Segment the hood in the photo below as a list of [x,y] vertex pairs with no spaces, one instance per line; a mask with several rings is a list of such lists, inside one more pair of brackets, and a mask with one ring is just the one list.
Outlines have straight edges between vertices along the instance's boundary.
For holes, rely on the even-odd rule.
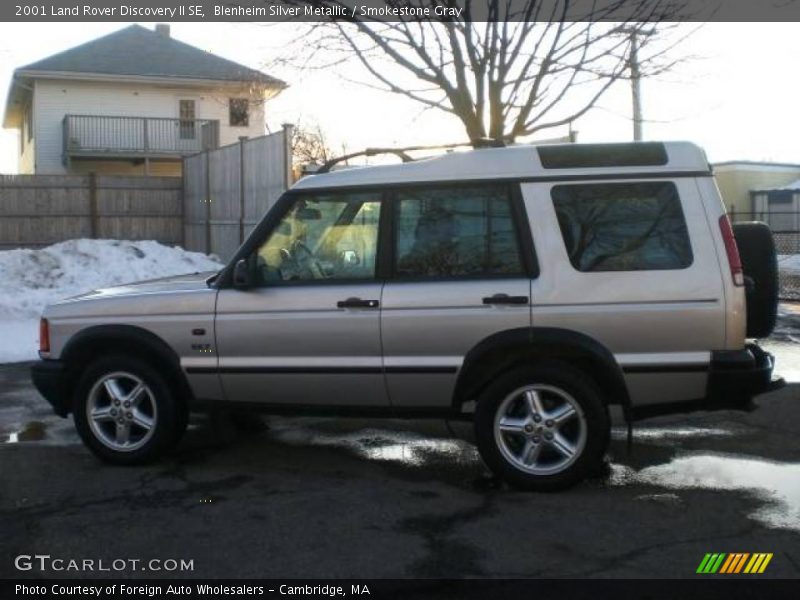
[[89,297],[106,296],[125,296],[167,292],[190,291],[209,289],[207,281],[215,275],[215,271],[186,274],[134,282],[96,290],[70,298],[65,299],[65,302]]
[[94,317],[181,314],[194,314],[212,311],[216,289],[208,286],[208,282],[215,274],[214,270],[209,272],[188,274],[130,283],[96,290],[83,294],[65,299],[50,305],[43,311],[46,318]]

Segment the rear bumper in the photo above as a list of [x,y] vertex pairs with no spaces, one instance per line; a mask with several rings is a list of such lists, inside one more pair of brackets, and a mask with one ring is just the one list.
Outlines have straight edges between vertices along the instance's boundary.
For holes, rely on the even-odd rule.
[[742,399],[749,401],[755,396],[782,387],[786,383],[781,379],[773,381],[774,357],[755,344],[748,344],[745,349],[738,351],[718,351],[713,353],[709,374],[707,393],[707,400],[712,404],[716,402],[724,405],[730,400],[735,403]]
[[752,400],[755,396],[782,388],[786,384],[783,379],[773,380],[774,356],[754,344],[748,344],[744,349],[735,351],[713,351],[709,367],[706,394],[704,398],[694,400],[630,407],[630,417],[635,420],[664,415],[717,410],[752,410],[754,406]]
[[34,385],[39,392],[52,406],[55,413],[65,418],[70,411],[70,379],[65,364],[56,360],[40,360],[31,367],[31,378]]

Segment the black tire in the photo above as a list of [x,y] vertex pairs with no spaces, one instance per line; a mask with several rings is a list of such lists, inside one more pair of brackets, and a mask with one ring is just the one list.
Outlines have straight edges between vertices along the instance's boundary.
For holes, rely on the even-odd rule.
[[766,223],[754,222],[733,224],[733,230],[743,267],[745,277],[752,281],[747,281],[746,299],[747,303],[747,337],[756,338],[768,337],[774,329],[776,323],[778,302],[779,283],[776,251],[772,233]]
[[[517,368],[504,373],[488,386],[478,400],[475,416],[475,429],[478,449],[484,461],[493,473],[517,489],[548,492],[560,490],[570,487],[601,469],[610,438],[610,420],[599,389],[594,381],[582,371],[567,364],[553,362],[534,366]],[[522,470],[507,457],[495,435],[495,420],[499,412],[516,391],[532,385],[544,386],[566,392],[577,404],[583,413],[573,418],[580,419],[585,426],[584,442],[575,453],[571,463],[556,472],[541,474],[534,474]],[[527,433],[519,435],[536,435]]]
[[[104,461],[119,465],[136,465],[151,462],[161,457],[178,441],[186,427],[188,413],[182,403],[178,402],[163,375],[148,363],[135,357],[119,356],[110,356],[94,360],[83,372],[75,389],[73,400],[73,416],[77,430],[85,445],[98,457]],[[114,406],[115,400],[102,382],[113,374],[118,374],[119,389],[130,393],[135,386],[135,378],[146,386],[147,408],[154,407],[149,413],[143,405],[142,411],[148,413],[152,422],[151,432],[134,424],[128,426],[132,441],[139,437],[140,446],[133,442],[130,449],[116,449],[111,446],[116,426],[115,418],[122,417],[122,411],[134,411],[119,405]],[[108,405],[107,409],[118,411],[116,415],[98,424],[94,419],[90,420],[87,407],[100,402]]]

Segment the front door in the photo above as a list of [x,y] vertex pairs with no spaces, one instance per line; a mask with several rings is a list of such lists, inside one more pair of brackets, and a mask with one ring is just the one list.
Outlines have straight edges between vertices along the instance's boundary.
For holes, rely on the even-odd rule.
[[219,292],[216,325],[220,377],[227,400],[280,405],[389,406],[382,369],[380,330],[380,303],[382,284],[376,277],[379,220],[383,202],[377,193],[311,193],[292,194],[282,216],[248,260],[255,286],[250,290],[224,289]]

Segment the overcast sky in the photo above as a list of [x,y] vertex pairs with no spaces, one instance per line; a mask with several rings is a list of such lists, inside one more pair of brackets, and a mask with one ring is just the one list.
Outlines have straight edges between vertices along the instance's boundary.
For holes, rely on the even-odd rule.
[[[645,80],[643,88],[646,139],[691,140],[704,147],[712,161],[743,159],[800,163],[800,117],[797,60],[800,55],[800,23],[713,23],[702,26],[681,48],[681,54],[699,56],[657,79]],[[270,70],[271,74],[287,81],[291,86],[267,105],[267,126],[274,130],[284,121],[320,125],[335,148],[344,143],[350,151],[370,146],[425,144],[464,140],[460,123],[445,113],[423,111],[411,101],[347,83],[332,70],[303,74]],[[123,23],[18,24],[0,23],[0,95],[5,103],[8,84],[14,69],[127,25]],[[295,25],[211,24],[172,23],[172,37],[252,67],[262,68],[275,48],[295,34]],[[622,141],[631,139],[630,90],[625,82],[618,83],[596,109],[576,122],[580,141]],[[0,129],[0,174],[17,172],[17,133]],[[566,134],[566,130],[554,131],[544,137]]]

